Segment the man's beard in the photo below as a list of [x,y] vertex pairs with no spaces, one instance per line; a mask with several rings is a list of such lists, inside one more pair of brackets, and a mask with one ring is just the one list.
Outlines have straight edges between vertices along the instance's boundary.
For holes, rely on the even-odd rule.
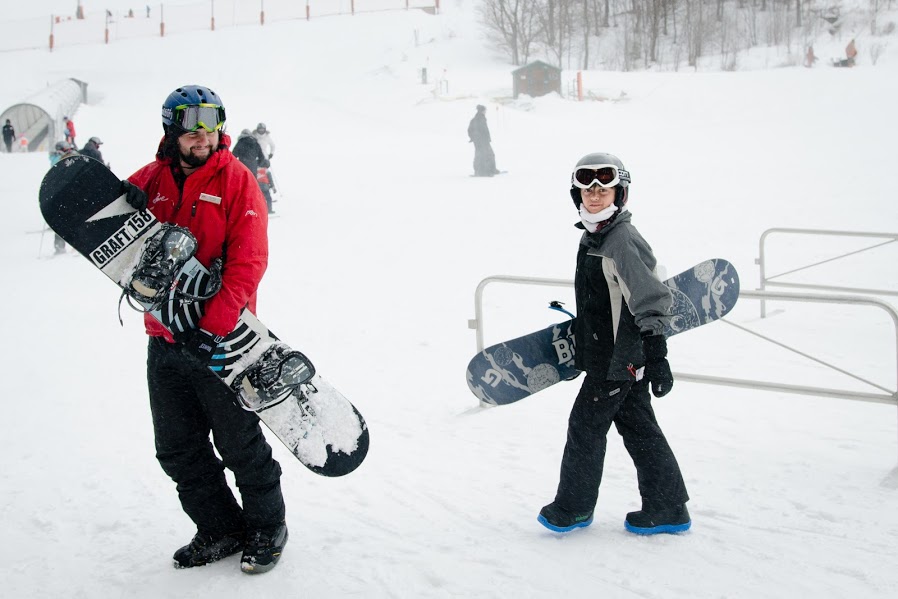
[[196,168],[203,166],[208,160],[212,154],[211,148],[208,156],[202,158],[197,156],[190,152],[186,154],[180,151],[180,158],[183,163],[191,167]]

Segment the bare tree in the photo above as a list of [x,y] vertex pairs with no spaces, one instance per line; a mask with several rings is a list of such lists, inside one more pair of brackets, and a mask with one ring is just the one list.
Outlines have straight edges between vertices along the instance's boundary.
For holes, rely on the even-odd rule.
[[481,10],[484,21],[494,41],[508,52],[513,64],[517,66],[528,61],[532,47],[542,29],[537,15],[536,0],[484,0]]

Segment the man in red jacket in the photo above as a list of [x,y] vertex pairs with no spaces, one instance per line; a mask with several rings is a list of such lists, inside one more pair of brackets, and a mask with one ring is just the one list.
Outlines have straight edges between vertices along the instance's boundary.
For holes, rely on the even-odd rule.
[[[183,509],[196,525],[197,531],[191,542],[174,553],[175,568],[198,567],[243,550],[241,569],[250,574],[273,569],[287,540],[284,502],[280,485],[280,467],[262,433],[256,414],[239,409],[231,392],[207,366],[219,342],[233,330],[244,307],[255,312],[257,287],[266,269],[268,256],[267,207],[253,174],[229,152],[230,138],[224,133],[225,109],[216,93],[206,87],[194,85],[181,87],[170,94],[162,107],[164,135],[154,161],[136,172],[123,184],[129,203],[140,209],[149,209],[159,221],[188,228],[197,239],[196,258],[208,268],[219,257],[223,262],[221,290],[205,302],[198,329],[174,337],[148,314],[144,320],[149,337],[148,381],[157,457],[163,469],[175,481]],[[224,477],[224,466],[233,471],[243,504],[238,504]],[[208,435],[211,430],[221,461],[216,456]]]

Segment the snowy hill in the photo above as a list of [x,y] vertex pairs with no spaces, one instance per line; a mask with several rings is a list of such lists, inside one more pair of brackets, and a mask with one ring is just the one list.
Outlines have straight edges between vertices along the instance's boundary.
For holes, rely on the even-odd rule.
[[[273,24],[67,48],[2,53],[0,64],[16,85],[0,89],[0,104],[7,106],[60,77],[88,81],[91,101],[74,115],[81,142],[96,134],[114,171],[123,178],[151,159],[161,133],[158,106],[173,88],[188,83],[208,84],[224,98],[233,134],[264,120],[278,142],[273,167],[284,195],[270,224],[271,262],[260,290],[259,315],[277,334],[303,350],[368,419],[373,444],[365,465],[342,480],[316,478],[270,438],[282,467],[291,537],[277,570],[260,577],[244,577],[233,558],[200,569],[174,571],[170,555],[194,534],[171,482],[156,464],[145,384],[145,339],[139,314],[127,312],[118,326],[115,289],[79,256],[50,257],[51,235],[42,235],[36,192],[48,165],[46,153],[0,155],[0,183],[6,214],[0,223],[7,339],[3,355],[8,372],[2,425],[0,592],[7,597],[483,597],[892,597],[896,586],[898,446],[895,406],[678,382],[670,396],[652,402],[686,477],[694,527],[681,537],[637,538],[623,531],[623,516],[640,504],[633,466],[613,431],[594,525],[561,538],[536,523],[537,512],[554,497],[567,420],[578,383],[562,383],[514,406],[481,410],[465,385],[464,368],[476,349],[470,320],[476,284],[493,273],[572,279],[578,236],[568,189],[571,166],[585,153],[604,149],[621,157],[633,176],[629,209],[670,275],[717,255],[737,265],[745,290],[757,287],[758,238],[773,226],[895,233],[898,217],[894,154],[898,84],[894,54],[871,66],[705,73],[587,73],[596,86],[624,93],[625,101],[579,103],[555,97],[510,100],[511,67],[485,45],[470,1],[443,2],[441,15],[402,11]],[[742,300],[729,320],[785,341],[894,392],[897,355],[890,318],[845,307],[771,303],[762,321],[757,301]],[[673,370],[794,384],[870,388],[719,322],[670,341]],[[570,299],[568,289],[506,287],[485,294],[485,341],[490,344],[558,320],[546,302]],[[893,243],[795,275],[794,280],[896,290],[898,249]],[[785,238],[770,246],[771,267],[779,273],[871,245],[857,240]],[[470,178],[473,150],[464,131],[477,103],[485,104],[502,177]],[[445,88],[419,82],[422,67],[445,78]]]

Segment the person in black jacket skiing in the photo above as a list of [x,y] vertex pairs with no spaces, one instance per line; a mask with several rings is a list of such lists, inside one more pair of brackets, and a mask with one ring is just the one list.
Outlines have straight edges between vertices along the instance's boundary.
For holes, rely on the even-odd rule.
[[271,164],[260,144],[249,129],[243,129],[232,151],[233,155],[250,170],[256,179],[265,198],[269,214],[274,213],[270,189],[270,185],[262,181],[259,176],[259,168],[267,169]]
[[583,230],[578,251],[575,284],[577,315],[573,325],[576,343],[575,366],[587,374],[571,410],[556,499],[540,511],[538,521],[555,532],[565,532],[591,524],[602,475],[607,433],[614,423],[635,465],[643,509],[626,514],[625,528],[636,534],[678,533],[689,529],[691,521],[685,504],[689,499],[678,464],[653,412],[649,387],[656,398],[668,394],[673,382],[663,330],[669,324],[672,295],[654,271],[657,263],[651,248],[631,223],[631,216],[626,207],[631,179],[620,160],[611,154],[597,153],[584,156],[573,169],[570,194],[582,220],[576,225]]
[[101,162],[104,162],[99,147],[103,143],[99,138],[94,136],[89,139],[88,141],[80,151],[80,154],[93,158]]
[[476,109],[476,113],[469,123],[468,130],[469,141],[473,143],[475,147],[474,168],[474,176],[486,176],[490,177],[499,173],[496,167],[496,161],[494,152],[491,146],[491,138],[488,126],[486,120],[486,107],[482,105],[477,105]]
[[15,130],[11,123],[11,119],[6,119],[5,123],[3,126],[2,131],[3,141],[6,147],[7,152],[10,153],[12,152],[12,143],[16,138]]

